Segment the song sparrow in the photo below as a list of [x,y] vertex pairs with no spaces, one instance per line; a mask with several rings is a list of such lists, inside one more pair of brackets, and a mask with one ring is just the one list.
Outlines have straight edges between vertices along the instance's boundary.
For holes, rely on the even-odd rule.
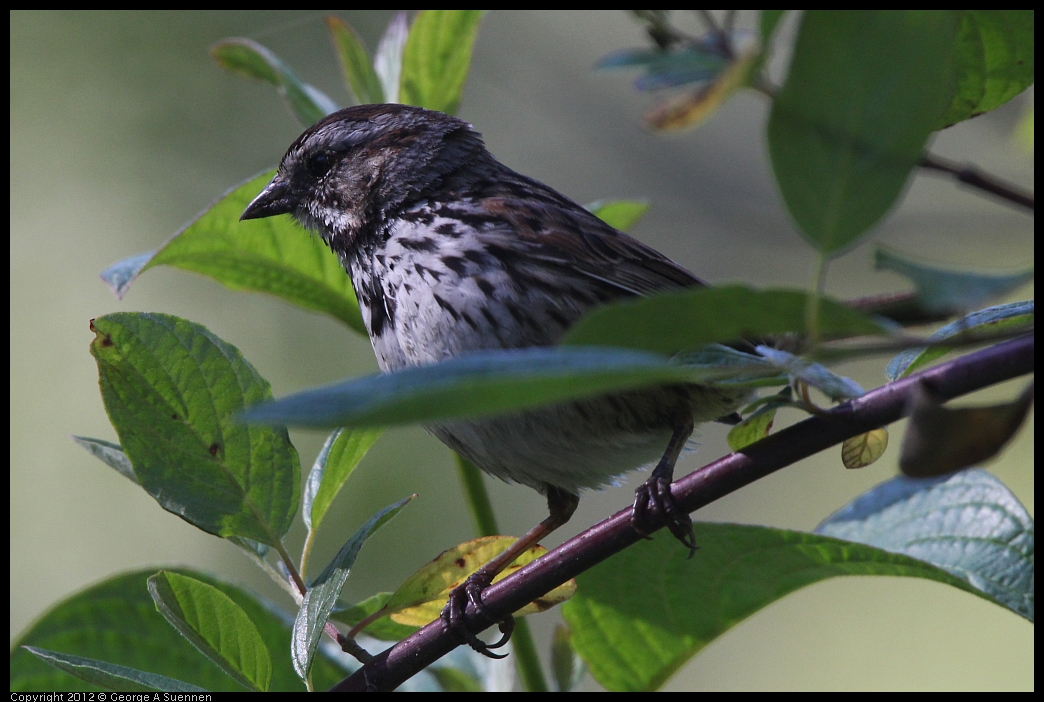
[[[497,162],[468,123],[442,113],[396,104],[356,106],[331,114],[304,132],[289,148],[271,182],[244,211],[242,220],[287,213],[325,239],[350,275],[379,365],[384,372],[433,363],[473,351],[553,345],[583,313],[606,301],[702,284],[688,271],[656,251],[619,232],[556,191]],[[650,478],[637,490],[632,522],[643,535],[649,510],[662,513],[675,536],[694,550],[691,519],[674,504],[669,488],[676,459],[696,424],[731,414],[746,394],[697,385],[675,385],[625,392],[489,418],[442,423],[428,428],[435,436],[490,475],[532,487],[548,497],[549,517],[455,592],[443,618],[480,650],[484,645],[461,625],[466,598],[481,608],[481,589],[520,552],[568,520],[577,505],[579,489],[601,487],[623,473],[660,458]]]

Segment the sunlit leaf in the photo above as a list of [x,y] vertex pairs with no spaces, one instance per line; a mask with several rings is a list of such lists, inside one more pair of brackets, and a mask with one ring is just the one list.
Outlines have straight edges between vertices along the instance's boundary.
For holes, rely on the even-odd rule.
[[325,20],[330,30],[346,81],[350,90],[361,104],[385,102],[383,89],[379,78],[373,67],[362,40],[351,26],[339,18],[331,16]]
[[232,188],[206,209],[156,251],[132,257],[107,268],[101,275],[118,297],[122,297],[133,280],[141,273],[155,266],[166,265],[206,275],[233,289],[268,293],[308,310],[329,314],[361,334],[366,334],[350,279],[338,259],[318,237],[313,236],[286,215],[239,222],[241,213],[271,179],[275,171],[268,171]]
[[91,321],[96,336],[90,350],[97,361],[103,402],[141,486],[166,509],[207,532],[222,536],[242,536],[274,546],[291,525],[300,491],[300,462],[285,429],[242,425],[232,418],[243,406],[272,397],[269,385],[236,349],[200,326],[167,314],[115,313]]
[[268,691],[272,673],[270,653],[260,633],[245,611],[228,596],[212,585],[172,571],[161,571],[148,579],[149,591],[161,614],[203,654],[234,679],[253,691]]
[[959,32],[955,55],[956,90],[952,102],[937,126],[944,127],[994,109],[1020,93],[1034,82],[1034,10],[961,10]]
[[877,461],[887,448],[888,440],[888,432],[886,428],[880,428],[845,440],[842,445],[842,460],[845,467],[849,469],[856,469],[865,467]]
[[650,202],[643,200],[600,200],[584,206],[590,212],[609,225],[621,231],[627,231],[650,209]]
[[401,102],[451,114],[455,113],[460,103],[471,60],[473,44],[484,13],[480,10],[423,10],[416,16],[410,29],[402,60]]

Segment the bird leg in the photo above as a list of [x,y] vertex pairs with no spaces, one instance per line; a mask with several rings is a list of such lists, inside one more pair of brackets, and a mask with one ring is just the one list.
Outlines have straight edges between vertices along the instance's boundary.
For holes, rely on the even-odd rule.
[[689,557],[691,558],[697,547],[691,518],[677,503],[670,489],[676,462],[686,442],[693,431],[694,425],[691,413],[686,413],[679,418],[664,454],[648,479],[636,489],[636,498],[632,509],[631,526],[646,539],[652,530],[650,523],[650,512],[659,514],[663,516],[670,531],[680,542],[690,550]]
[[489,650],[504,646],[510,638],[514,625],[514,617],[509,614],[499,622],[499,629],[503,635],[499,641],[493,644],[487,644],[465,627],[464,614],[468,601],[479,611],[485,610],[480,593],[490,585],[493,579],[520,555],[570,519],[579,502],[579,496],[554,486],[548,486],[547,493],[549,516],[533,528],[507,549],[485,564],[451,592],[447,605],[443,608],[440,617],[449,629],[455,631],[476,651],[490,658],[503,658],[507,654],[495,654]]

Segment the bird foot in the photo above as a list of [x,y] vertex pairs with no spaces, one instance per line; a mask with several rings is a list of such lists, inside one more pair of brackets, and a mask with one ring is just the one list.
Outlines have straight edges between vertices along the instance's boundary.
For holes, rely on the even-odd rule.
[[632,509],[631,522],[632,528],[644,538],[650,538],[649,534],[655,530],[652,520],[654,514],[662,515],[671,533],[690,551],[689,558],[693,556],[697,548],[693,525],[690,517],[678,504],[670,489],[671,482],[669,478],[653,475],[636,489],[636,498]]
[[509,615],[499,621],[498,627],[502,635],[500,640],[491,644],[487,644],[465,626],[464,615],[468,601],[475,607],[476,612],[489,616],[481,597],[482,590],[489,586],[492,578],[480,570],[467,578],[464,583],[452,590],[446,605],[439,616],[448,630],[453,631],[475,651],[489,658],[498,659],[506,658],[507,654],[493,653],[491,649],[501,648],[508,643],[514,628],[514,617]]

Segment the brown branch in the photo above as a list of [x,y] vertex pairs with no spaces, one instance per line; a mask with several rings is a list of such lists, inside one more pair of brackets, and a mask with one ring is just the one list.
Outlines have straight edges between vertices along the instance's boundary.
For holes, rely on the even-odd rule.
[[[681,506],[691,512],[778,470],[850,438],[900,419],[909,397],[921,379],[928,379],[943,399],[951,399],[1034,371],[1034,336],[1026,335],[967,355],[871,391],[820,416],[814,416],[691,473],[674,483],[671,490]],[[500,613],[513,612],[641,539],[630,525],[631,511],[628,507],[596,525],[484,591],[483,599],[490,617],[478,616],[470,604],[464,621],[470,630],[479,632],[495,624]],[[332,689],[338,691],[391,690],[462,643],[437,620],[383,652]]]

